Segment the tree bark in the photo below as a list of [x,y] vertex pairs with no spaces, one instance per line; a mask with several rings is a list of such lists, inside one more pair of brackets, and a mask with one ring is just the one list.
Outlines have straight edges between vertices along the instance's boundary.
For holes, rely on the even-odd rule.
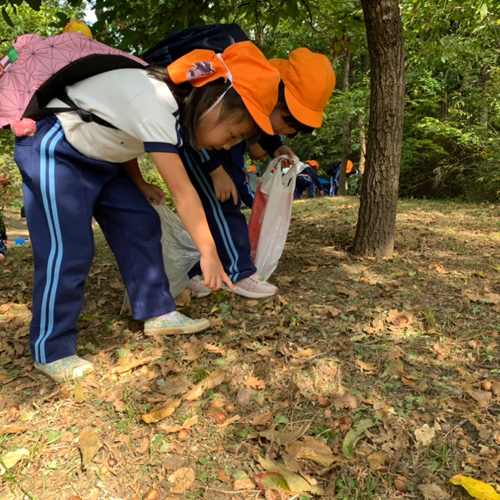
[[392,256],[394,249],[395,228],[397,207],[404,113],[404,62],[402,21],[397,0],[361,0],[365,20],[370,61],[371,79],[370,114],[365,168],[358,220],[353,249],[354,253],[379,258],[388,258]]

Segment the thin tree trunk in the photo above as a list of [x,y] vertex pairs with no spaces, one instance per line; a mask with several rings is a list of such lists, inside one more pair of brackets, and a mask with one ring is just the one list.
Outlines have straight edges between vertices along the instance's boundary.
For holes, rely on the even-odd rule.
[[370,59],[371,79],[370,113],[366,160],[358,221],[353,249],[353,253],[380,258],[389,258],[393,255],[403,128],[404,104],[404,69],[403,32],[398,0],[362,0]]
[[[343,125],[342,148],[342,161],[340,169],[339,182],[337,195],[341,196],[346,195],[346,168],[348,157],[350,156],[351,140],[351,125],[350,121],[346,121]],[[345,55],[343,68],[342,91],[345,95],[349,89],[350,67],[351,57],[350,51],[347,51]]]

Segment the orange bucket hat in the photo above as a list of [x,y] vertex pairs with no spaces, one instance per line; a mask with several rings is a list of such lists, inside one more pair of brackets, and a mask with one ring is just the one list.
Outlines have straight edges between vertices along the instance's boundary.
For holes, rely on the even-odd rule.
[[287,105],[294,118],[306,125],[317,129],[322,125],[323,111],[335,87],[336,81],[335,74],[329,59],[324,55],[312,52],[306,48],[298,48],[290,53],[288,60],[280,59],[273,59],[269,62],[279,71],[285,86],[285,97]]
[[179,84],[187,82],[196,87],[200,87],[219,78],[230,81],[235,90],[241,97],[250,114],[258,126],[266,133],[270,135],[274,134],[271,122],[269,118],[277,102],[280,77],[279,73],[269,62],[258,48],[249,40],[232,44],[220,55],[211,50],[199,49],[193,51],[178,59],[167,67],[167,72],[174,83]]

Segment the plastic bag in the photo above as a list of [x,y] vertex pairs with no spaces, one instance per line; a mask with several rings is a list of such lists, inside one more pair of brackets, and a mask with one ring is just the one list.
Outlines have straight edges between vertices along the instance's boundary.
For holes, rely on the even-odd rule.
[[281,155],[273,160],[261,178],[256,192],[249,224],[249,230],[252,259],[257,269],[258,274],[268,279],[276,268],[281,257],[286,241],[291,217],[297,170],[298,158],[284,174],[282,167],[282,161],[289,158]]
[[[189,281],[188,272],[200,258],[200,254],[178,215],[165,205],[159,205],[154,207],[160,216],[162,233],[161,241],[164,264],[166,273],[169,280],[170,292],[174,298],[182,292],[188,285]],[[125,296],[123,301],[121,314],[126,314],[131,312],[131,308],[129,298],[126,291]]]

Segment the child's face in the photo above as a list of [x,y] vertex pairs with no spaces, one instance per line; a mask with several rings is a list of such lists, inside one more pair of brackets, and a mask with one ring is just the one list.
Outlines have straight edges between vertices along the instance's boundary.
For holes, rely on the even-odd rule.
[[229,150],[235,145],[251,135],[255,129],[255,124],[252,119],[248,117],[243,119],[237,115],[228,117],[221,121],[219,119],[221,105],[219,105],[205,117],[200,120],[196,132],[196,140],[198,149],[217,150],[222,149]]
[[298,131],[296,130],[285,122],[285,118],[289,116],[285,111],[281,109],[275,108],[271,114],[270,118],[274,132],[279,135],[284,135],[294,134]]

